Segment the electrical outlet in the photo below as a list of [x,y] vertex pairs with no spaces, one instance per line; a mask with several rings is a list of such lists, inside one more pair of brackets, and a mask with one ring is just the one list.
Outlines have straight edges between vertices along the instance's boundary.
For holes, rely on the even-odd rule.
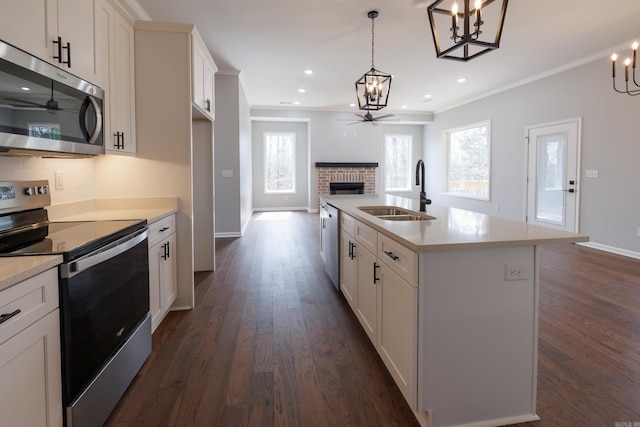
[[64,190],[64,171],[58,170],[59,171],[55,171],[55,189],[58,190]]
[[508,281],[525,280],[529,279],[529,269],[527,265],[505,265],[505,280]]

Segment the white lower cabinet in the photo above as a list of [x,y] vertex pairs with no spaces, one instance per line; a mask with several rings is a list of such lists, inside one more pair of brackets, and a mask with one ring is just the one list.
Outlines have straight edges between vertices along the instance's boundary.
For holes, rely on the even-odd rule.
[[[417,303],[418,299],[417,278],[417,254],[364,224],[356,220],[354,230],[356,247],[352,250],[355,254],[355,302],[353,306],[356,316],[412,409],[416,409],[417,387]],[[348,262],[342,261],[341,274],[347,275],[351,267]],[[411,279],[409,283],[405,278]]]
[[355,221],[352,217],[340,212],[340,288],[351,308],[355,310],[356,294],[356,250],[357,246],[353,234],[353,226]]
[[54,268],[0,292],[0,312],[6,320],[0,323],[0,409],[1,419],[0,424],[15,427],[27,427],[36,426],[59,427],[63,425],[62,412],[60,334],[58,300],[57,269]]
[[177,259],[175,225],[175,214],[150,224],[149,249],[149,275],[150,297],[150,308],[152,319],[152,330],[156,329],[167,313],[177,297]]

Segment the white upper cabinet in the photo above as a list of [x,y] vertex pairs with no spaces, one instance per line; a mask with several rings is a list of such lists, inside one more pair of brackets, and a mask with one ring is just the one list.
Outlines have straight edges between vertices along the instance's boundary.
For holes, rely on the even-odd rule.
[[106,119],[104,123],[104,141],[106,152],[112,154],[136,154],[135,103],[134,32],[131,24],[105,0],[98,0],[95,15],[97,42],[96,55],[96,62],[101,64],[99,78],[105,91],[105,105]]
[[78,76],[91,82],[95,82],[97,70],[94,52],[95,45],[94,28],[94,2],[85,0],[21,0],[3,3],[0,18],[0,38],[13,45]]
[[198,33],[194,29],[193,38],[193,69],[192,92],[192,101],[194,106],[202,113],[209,118],[214,119],[215,115],[214,107],[215,103],[215,74],[217,71],[217,67]]

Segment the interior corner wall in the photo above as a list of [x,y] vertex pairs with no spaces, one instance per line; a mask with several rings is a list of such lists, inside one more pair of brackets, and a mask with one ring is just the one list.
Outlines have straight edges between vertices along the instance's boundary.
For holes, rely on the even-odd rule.
[[250,107],[246,95],[245,89],[240,78],[238,87],[239,105],[239,151],[240,155],[239,159],[240,165],[240,208],[241,232],[243,232],[250,220],[253,209],[252,178],[253,173],[252,166],[252,124],[250,116]]
[[243,222],[248,221],[247,217],[251,209],[251,204],[250,187],[247,194],[247,180],[251,182],[250,159],[240,159],[244,156],[250,156],[250,128],[249,109],[240,80],[239,73],[218,73],[215,78],[215,94],[216,116],[214,131],[215,173],[215,236],[219,237],[242,236]]
[[[604,58],[580,66],[435,115],[434,122],[426,127],[425,156],[427,160],[428,195],[435,203],[462,208],[522,221],[525,214],[525,156],[526,152],[525,129],[529,126],[582,117],[582,144],[581,173],[577,181],[580,193],[580,233],[589,235],[592,242],[624,250],[640,253],[640,238],[636,235],[640,222],[640,199],[636,196],[640,173],[637,162],[640,157],[640,122],[637,118],[640,112],[640,104],[637,98],[615,93],[611,87],[611,62]],[[491,163],[491,200],[487,202],[443,195],[443,130],[488,119],[491,120],[492,132]],[[586,170],[599,170],[599,178],[586,178]]]

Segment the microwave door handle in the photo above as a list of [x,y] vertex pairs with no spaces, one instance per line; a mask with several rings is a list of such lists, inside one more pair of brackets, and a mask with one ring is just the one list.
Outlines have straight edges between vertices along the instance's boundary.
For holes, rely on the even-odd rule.
[[[87,140],[89,144],[94,144],[97,139],[102,131],[103,119],[103,115],[99,105],[95,99],[95,98],[91,96],[87,96],[84,101],[81,107],[80,112],[80,124],[82,132]],[[86,112],[90,104],[92,105],[96,115],[96,123],[95,130],[92,135],[88,135],[88,130],[86,120]]]

